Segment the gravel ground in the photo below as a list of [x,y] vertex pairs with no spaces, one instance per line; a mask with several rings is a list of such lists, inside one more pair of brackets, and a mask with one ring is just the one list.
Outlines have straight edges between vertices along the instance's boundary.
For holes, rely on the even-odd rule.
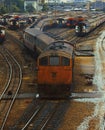
[[77,126],[79,126],[85,117],[89,116],[93,113],[94,105],[95,104],[89,103],[82,103],[74,101],[70,101],[70,107],[67,112],[66,112],[61,125],[60,126],[58,130],[76,130],[77,128]]
[[[93,114],[94,110],[95,104],[91,102],[81,102],[74,100],[70,100],[70,106],[66,112],[63,119],[62,118],[62,122],[59,127],[58,130],[96,130],[95,127],[99,121],[99,119],[94,117],[89,121],[89,125],[88,129],[85,129],[85,127],[81,129],[79,129],[80,124],[82,123],[85,118],[87,118]],[[96,86],[91,83],[90,84],[88,80],[85,76],[86,74],[90,74],[94,75],[94,57],[75,57],[74,75],[74,92],[90,92],[95,90],[95,91],[97,90]],[[87,45],[89,42],[89,46],[93,46],[91,47],[94,48],[96,40],[92,39],[94,40],[88,41]],[[87,65],[89,66],[87,67],[83,67]],[[85,46],[86,48],[86,43]],[[98,128],[97,130],[99,130]]]

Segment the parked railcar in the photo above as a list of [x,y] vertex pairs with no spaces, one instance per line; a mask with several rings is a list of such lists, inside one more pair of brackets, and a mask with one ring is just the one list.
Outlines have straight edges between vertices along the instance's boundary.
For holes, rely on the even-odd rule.
[[77,16],[76,18],[75,16],[76,21],[76,25],[77,24],[85,20],[85,17],[81,16]]
[[80,16],[76,16],[78,17],[71,17],[67,19],[66,26],[71,28],[75,28],[76,25],[82,21],[84,21],[84,17]]
[[12,30],[16,30],[19,29],[19,21],[15,19],[11,19],[8,23],[8,28]]
[[0,43],[2,43],[5,39],[5,27],[1,25],[0,26]]
[[39,56],[37,61],[38,75],[37,77],[38,91],[40,97],[44,97],[44,98],[48,96],[48,97],[55,98],[61,98],[70,96],[70,91],[72,87],[73,79],[73,70],[74,50],[73,46],[69,43],[65,41],[56,41],[54,42],[53,42],[49,45],[48,46]]
[[66,18],[64,18],[60,17],[56,19],[57,25],[57,27],[66,27]]
[[75,27],[75,32],[77,36],[84,36],[92,31],[100,25],[105,22],[105,14],[102,15],[94,16],[94,19],[93,17],[87,20],[82,21],[78,23]]
[[67,19],[66,26],[72,28],[74,28],[76,24],[76,19],[73,17],[71,17]]

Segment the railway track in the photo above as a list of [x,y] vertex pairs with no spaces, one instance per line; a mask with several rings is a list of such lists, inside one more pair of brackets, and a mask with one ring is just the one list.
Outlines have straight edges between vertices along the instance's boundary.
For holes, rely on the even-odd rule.
[[59,126],[59,125],[63,118],[64,114],[65,113],[67,109],[70,104],[70,102],[68,101],[76,99],[81,99],[85,100],[87,97],[89,101],[90,100],[94,98],[99,99],[101,100],[102,96],[105,93],[99,92],[82,92],[80,93],[72,93],[70,97],[69,98],[70,100],[56,100],[57,101],[51,100],[46,100],[34,99],[32,103],[28,106],[21,117],[15,122],[13,126],[10,127],[10,130],[26,130],[24,129],[31,130],[36,130],[34,129],[41,130],[56,130]]
[[[22,72],[21,67],[19,63],[17,61],[12,55],[6,48],[0,48],[1,50],[1,52],[3,56],[7,62],[7,63],[9,66],[9,76],[8,80],[5,85],[0,97],[0,101],[1,101],[4,95],[4,94],[8,96],[6,97],[11,97],[12,95],[12,100],[7,101],[6,100],[4,104],[1,102],[0,106],[1,105],[4,105],[0,108],[2,108],[0,112],[2,113],[0,113],[2,117],[1,125],[0,126],[1,126],[1,130],[5,129],[5,126],[8,119],[8,117],[11,111],[16,99],[16,97],[20,89],[22,81]],[[2,109],[5,108],[7,109]]]
[[[47,118],[47,115],[45,116],[46,118],[46,121],[44,117],[40,115],[37,121],[35,121],[36,116],[35,118],[36,113],[38,114],[37,112],[41,111],[39,110],[43,110],[42,115],[44,114],[46,110],[49,111],[49,109],[48,109],[44,109],[44,104],[43,107],[41,106],[37,108],[37,111],[35,108],[33,109],[31,108],[30,110],[34,110],[33,114],[30,114],[31,115],[30,117],[26,116],[23,116],[23,119],[22,117],[18,120],[20,121],[16,121],[19,123],[13,124],[15,125],[11,127],[11,130],[17,130],[32,129],[30,130],[34,129],[33,130],[37,128],[38,129],[43,129],[41,130],[46,129],[48,129],[49,125],[51,121],[52,122],[53,122],[52,116],[53,114],[54,116],[54,112],[55,114],[56,112],[56,109],[55,112],[52,111],[50,112],[52,113],[50,117],[49,115]],[[100,98],[102,93],[98,93],[94,92],[96,93],[84,93],[86,94],[82,93],[72,93],[72,96],[70,96],[70,100],[72,97],[72,99],[79,98],[95,98],[99,97]],[[76,42],[75,39],[75,38],[74,36],[72,41],[75,41],[74,45],[76,43],[77,43],[79,39],[78,38]],[[27,112],[24,114],[29,115],[27,114],[30,113],[31,113],[31,111],[27,111],[29,112],[27,113]],[[43,122],[41,126],[38,125],[42,122]],[[50,129],[52,130],[53,127],[51,125],[51,128],[49,128]],[[50,115],[48,112],[47,114]],[[23,120],[28,119],[25,121]],[[47,104],[49,104],[48,101]],[[51,105],[54,106],[54,104]],[[46,108],[47,108],[47,106],[45,106]],[[42,120],[43,118],[44,122]],[[56,120],[54,121],[55,123],[56,121]],[[68,32],[70,33],[69,30]],[[50,109],[52,110],[52,108]],[[22,125],[21,123],[22,121]],[[61,34],[62,36],[62,33]],[[83,41],[83,38],[82,39]],[[81,96],[82,95],[84,96]],[[49,108],[49,105],[48,107]]]
[[[23,115],[10,129],[11,130],[26,130],[24,129],[32,130],[36,129],[38,130],[42,130],[46,129],[46,130],[50,129],[48,130],[56,129],[59,125],[64,113],[66,110],[69,104],[67,101],[52,101],[48,100],[50,101],[41,100],[41,101],[37,99],[33,101],[26,110]],[[30,116],[29,114],[30,112]]]

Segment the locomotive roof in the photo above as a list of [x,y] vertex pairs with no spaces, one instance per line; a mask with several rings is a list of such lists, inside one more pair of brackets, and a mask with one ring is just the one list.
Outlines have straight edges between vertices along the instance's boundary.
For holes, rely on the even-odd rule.
[[66,51],[68,50],[71,51],[69,50],[73,51],[73,45],[72,45],[65,41],[62,40],[60,41],[61,40],[53,42],[45,49],[45,51],[48,50],[66,50]]
[[57,54],[68,55],[68,56],[72,55],[73,51],[73,45],[66,43],[68,42],[62,41],[55,41],[57,42],[52,42],[41,54],[39,57],[43,57],[43,56],[52,54],[56,53]]

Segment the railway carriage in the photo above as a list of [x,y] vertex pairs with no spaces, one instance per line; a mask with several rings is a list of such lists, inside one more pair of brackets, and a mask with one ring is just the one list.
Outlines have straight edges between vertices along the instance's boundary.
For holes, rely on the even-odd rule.
[[74,52],[73,46],[69,43],[65,41],[54,41],[56,42],[52,42],[39,56],[37,60],[38,73],[37,80],[38,88],[38,92],[40,97],[46,97],[59,98],[70,96],[70,92],[72,87],[73,79],[73,70]]
[[96,15],[93,16],[89,19],[79,22],[75,27],[75,32],[77,36],[84,36],[92,31],[100,25],[105,22],[105,14],[99,14],[101,15],[96,16],[98,15],[94,16]]
[[29,49],[31,51],[35,53],[37,52],[41,53],[50,43],[54,41],[55,40],[40,30],[33,28],[28,28],[24,31],[24,35],[23,38],[24,36],[24,41],[23,42],[25,47]]
[[19,29],[20,25],[19,26],[19,21],[15,19],[11,19],[8,23],[8,28],[12,30],[15,30]]

